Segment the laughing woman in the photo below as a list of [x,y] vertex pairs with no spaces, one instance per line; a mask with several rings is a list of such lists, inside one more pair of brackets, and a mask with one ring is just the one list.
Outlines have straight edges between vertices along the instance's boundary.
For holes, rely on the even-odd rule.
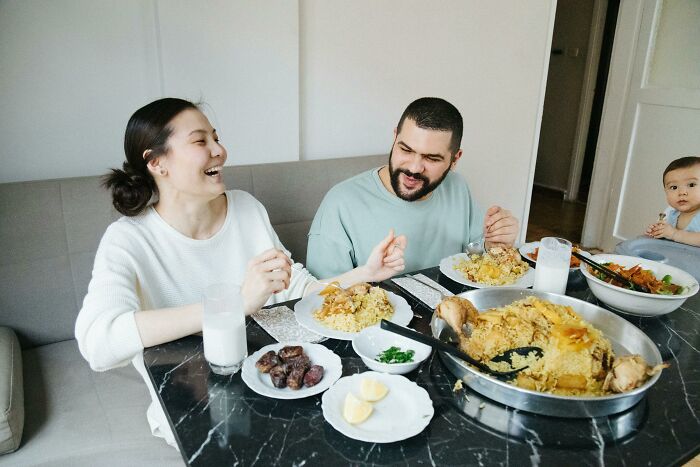
[[[143,349],[199,332],[202,328],[202,294],[205,287],[214,283],[229,282],[240,283],[246,315],[265,305],[300,297],[320,287],[300,264],[293,268],[289,253],[280,242],[262,205],[248,193],[236,190],[226,191],[221,171],[228,155],[210,122],[193,102],[167,97],[151,103],[136,111],[127,124],[124,145],[126,157],[122,170],[113,169],[104,179],[106,186],[111,189],[114,207],[124,216],[107,228],[97,251],[89,287],[76,323],[75,333],[82,354],[94,370],[101,371],[133,363],[148,385],[152,399],[147,415],[152,432],[174,446],[175,442],[143,364]],[[405,238],[390,234],[376,248],[366,264],[331,280],[339,280],[343,286],[362,281],[382,281],[402,270]]]

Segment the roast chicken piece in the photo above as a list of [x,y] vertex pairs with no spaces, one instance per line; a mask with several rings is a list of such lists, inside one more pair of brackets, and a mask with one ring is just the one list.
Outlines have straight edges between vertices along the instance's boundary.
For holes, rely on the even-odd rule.
[[455,296],[451,296],[443,299],[436,309],[437,316],[441,318],[461,337],[464,333],[462,329],[462,325],[468,323],[476,323],[479,312],[469,300]]
[[611,370],[606,377],[604,384],[604,389],[609,389],[618,393],[630,391],[640,386],[650,377],[668,367],[669,365],[665,363],[651,367],[646,362],[640,355],[627,355],[615,359]]
[[356,296],[354,295],[361,296],[366,295],[369,291],[371,287],[371,285],[365,282],[361,283],[358,283],[348,288],[347,290],[351,295]]

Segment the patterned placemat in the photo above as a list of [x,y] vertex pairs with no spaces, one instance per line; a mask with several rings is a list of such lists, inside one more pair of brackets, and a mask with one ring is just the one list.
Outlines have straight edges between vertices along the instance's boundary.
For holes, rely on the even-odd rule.
[[289,342],[293,341],[302,342],[320,342],[327,339],[325,337],[308,330],[297,323],[293,310],[286,306],[278,306],[272,308],[262,309],[252,314],[252,318],[267,332],[275,339],[279,342]]
[[[391,280],[400,287],[408,292],[431,308],[435,308],[440,302],[442,298],[440,294],[436,291],[415,279],[406,276],[402,277],[394,278]],[[416,274],[415,276],[431,285],[441,291],[446,295],[451,296],[453,293],[428,277],[422,274]]]

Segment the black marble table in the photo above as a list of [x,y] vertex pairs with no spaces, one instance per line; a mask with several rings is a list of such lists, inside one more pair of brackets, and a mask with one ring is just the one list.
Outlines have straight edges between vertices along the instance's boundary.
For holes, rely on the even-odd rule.
[[[638,404],[625,412],[606,417],[583,419],[569,419],[541,416],[513,409],[490,400],[467,388],[454,393],[452,389],[456,379],[443,365],[439,355],[435,353],[415,371],[406,375],[428,391],[435,408],[434,418],[422,433],[404,441],[387,444],[365,443],[348,438],[336,431],[323,419],[320,395],[294,400],[277,400],[258,395],[243,384],[240,373],[224,377],[213,374],[204,358],[201,337],[192,336],[144,351],[145,364],[177,439],[181,453],[187,465],[204,466],[292,465],[296,466],[363,465],[583,465],[661,466],[679,465],[700,453],[700,296],[694,296],[680,309],[659,318],[625,318],[643,330],[657,345],[663,357],[671,366]],[[342,357],[344,376],[368,370],[348,342],[329,339],[322,343]],[[406,297],[416,314],[410,326],[428,334],[431,310],[389,281],[383,287]],[[248,324],[249,353],[275,341],[251,320]],[[597,303],[579,272],[566,289],[568,295]],[[422,272],[456,293],[468,289],[440,274],[436,267]]]

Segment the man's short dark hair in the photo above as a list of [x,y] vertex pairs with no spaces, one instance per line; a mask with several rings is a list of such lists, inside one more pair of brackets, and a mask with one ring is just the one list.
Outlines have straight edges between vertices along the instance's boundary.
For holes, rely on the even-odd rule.
[[662,181],[665,185],[665,177],[668,172],[679,169],[688,168],[695,166],[696,164],[700,164],[700,157],[694,156],[688,156],[679,158],[671,162],[667,167],[663,173]]
[[404,120],[408,118],[414,121],[419,128],[442,131],[451,131],[450,151],[454,155],[460,147],[463,133],[463,120],[461,115],[455,106],[443,99],[432,97],[423,97],[412,102],[404,111],[397,125],[397,133],[401,131]]

